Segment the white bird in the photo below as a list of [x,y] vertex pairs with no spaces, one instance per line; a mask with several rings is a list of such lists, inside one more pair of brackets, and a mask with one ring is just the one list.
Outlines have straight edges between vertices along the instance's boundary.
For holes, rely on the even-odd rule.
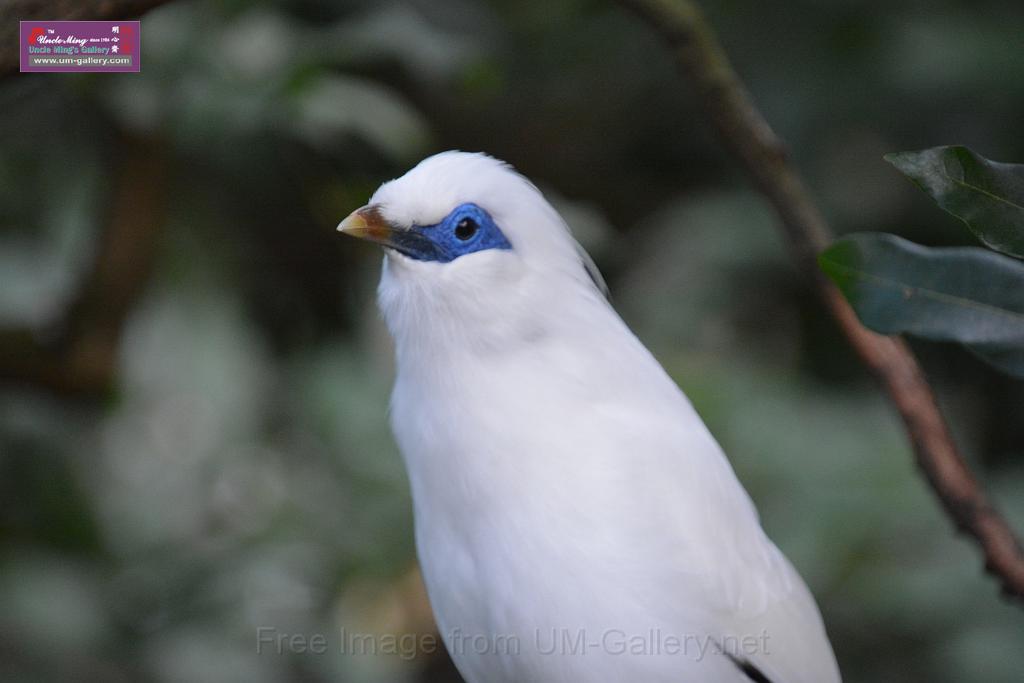
[[535,186],[504,163],[483,154],[445,152],[428,158],[404,175],[381,186],[368,203],[337,226],[341,232],[382,244],[386,251],[377,300],[396,346],[397,374],[391,401],[391,423],[411,480],[418,556],[439,631],[462,676],[471,683],[750,683],[833,683],[841,678],[814,599],[793,567],[763,532],[755,509],[719,446],[685,396],[607,302],[598,273],[561,218]]

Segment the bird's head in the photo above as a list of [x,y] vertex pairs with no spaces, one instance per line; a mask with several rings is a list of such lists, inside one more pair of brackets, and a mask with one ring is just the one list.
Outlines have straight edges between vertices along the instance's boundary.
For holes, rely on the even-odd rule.
[[427,326],[473,334],[472,325],[494,328],[515,325],[540,306],[574,294],[599,297],[600,277],[569,232],[563,220],[532,183],[504,163],[484,154],[449,151],[427,158],[405,174],[380,186],[368,203],[345,218],[338,227],[340,232],[383,245],[386,255],[379,295],[384,316],[396,337],[407,331],[421,337]]

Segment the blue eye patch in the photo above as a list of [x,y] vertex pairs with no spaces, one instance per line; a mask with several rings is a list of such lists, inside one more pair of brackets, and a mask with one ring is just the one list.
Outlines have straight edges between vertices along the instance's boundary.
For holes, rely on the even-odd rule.
[[491,249],[512,249],[511,245],[487,211],[472,203],[465,203],[458,206],[439,223],[431,225],[414,225],[407,229],[394,231],[389,237],[388,246],[413,259],[446,263],[468,254]]

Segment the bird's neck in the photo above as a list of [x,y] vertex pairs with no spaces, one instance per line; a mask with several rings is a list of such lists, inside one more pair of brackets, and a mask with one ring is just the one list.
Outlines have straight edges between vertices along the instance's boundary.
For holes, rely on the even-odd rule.
[[456,369],[470,369],[475,363],[492,363],[502,358],[528,352],[554,340],[587,337],[588,330],[606,327],[610,320],[619,320],[602,296],[589,282],[583,282],[567,276],[540,278],[524,278],[514,286],[498,291],[483,291],[440,286],[435,283],[403,282],[384,279],[379,292],[379,306],[394,341],[399,372],[413,374],[447,374]]

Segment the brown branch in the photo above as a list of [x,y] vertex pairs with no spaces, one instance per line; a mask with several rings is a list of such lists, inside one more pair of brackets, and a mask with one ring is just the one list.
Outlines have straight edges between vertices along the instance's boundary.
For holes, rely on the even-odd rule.
[[145,139],[123,138],[115,161],[116,169],[110,213],[100,238],[91,268],[66,312],[43,331],[13,329],[0,331],[0,380],[36,385],[61,393],[82,394],[99,394],[110,388],[113,382],[122,327],[149,277],[164,214],[167,164],[159,146]]
[[[96,393],[105,391],[112,383],[120,330],[132,304],[148,275],[162,209],[163,163],[157,149],[147,141],[126,139],[110,218],[99,244],[92,271],[87,277],[77,298],[62,318],[54,322],[46,332],[16,329],[0,330],[0,380],[29,383],[67,393]],[[135,18],[169,0],[0,0],[0,79],[19,70],[19,20],[111,20]]]
[[862,361],[883,385],[904,423],[919,466],[956,527],[976,540],[984,554],[986,570],[1000,581],[1005,594],[1024,599],[1024,552],[1005,518],[994,507],[984,489],[958,451],[921,368],[905,343],[899,338],[881,336],[864,328],[845,299],[817,266],[816,255],[831,241],[829,226],[812,200],[782,143],[755,105],[698,6],[689,0],[620,0],[621,4],[631,9],[667,42],[682,73],[697,92],[701,106],[727,148],[737,158],[778,213],[793,256],[800,270],[806,275]]
[[158,5],[165,4],[169,0],[2,0],[0,4],[0,65],[0,78],[19,71],[19,21],[38,20],[106,20],[133,19]]

